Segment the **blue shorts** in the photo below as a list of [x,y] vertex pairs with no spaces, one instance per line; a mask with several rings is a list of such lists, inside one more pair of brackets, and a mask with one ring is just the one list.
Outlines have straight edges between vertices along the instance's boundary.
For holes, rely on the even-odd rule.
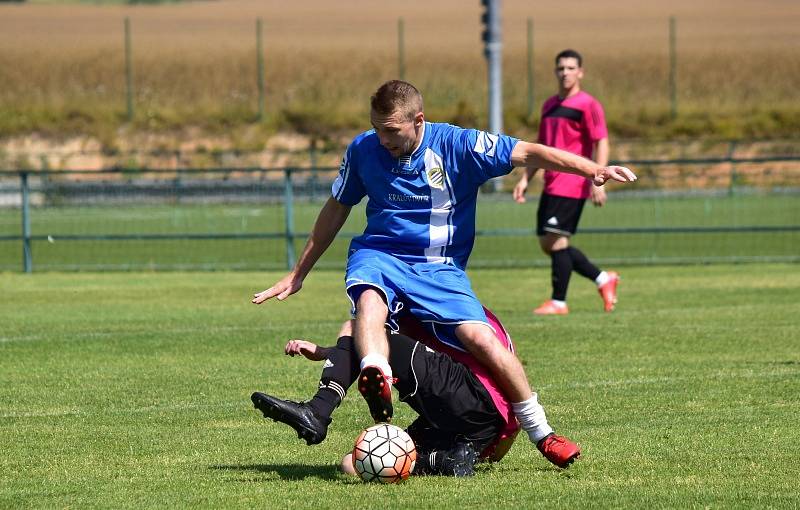
[[369,249],[360,249],[349,256],[345,278],[346,291],[352,303],[352,314],[356,313],[355,305],[361,293],[367,288],[377,289],[384,297],[389,313],[387,324],[394,333],[398,331],[396,316],[404,311],[411,313],[442,341],[454,348],[464,351],[467,350],[455,336],[455,328],[462,323],[482,323],[490,327],[482,306],[472,290],[469,279],[464,271],[454,266],[438,263],[426,263],[408,264],[387,253]]

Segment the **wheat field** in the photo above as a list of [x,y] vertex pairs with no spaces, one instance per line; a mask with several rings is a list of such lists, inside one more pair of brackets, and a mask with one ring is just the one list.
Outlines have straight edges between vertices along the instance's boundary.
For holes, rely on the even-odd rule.
[[[0,5],[0,136],[34,130],[87,131],[123,124],[125,111],[124,17],[131,19],[137,128],[158,130],[193,125],[225,131],[254,121],[257,108],[256,18],[263,18],[267,116],[270,129],[289,129],[313,133],[334,127],[352,131],[363,126],[368,95],[383,81],[398,76],[398,18],[404,18],[406,78],[422,88],[430,118],[485,126],[486,70],[480,33],[480,3],[454,0],[397,3],[360,0],[345,2],[306,1],[298,2],[227,0],[216,2],[192,2],[154,6],[26,4]],[[729,136],[790,135],[800,132],[800,44],[800,3],[786,0],[750,1],[740,0],[676,1],[665,4],[627,0],[575,2],[503,0],[505,120],[509,131],[523,135],[532,131],[536,115],[527,118],[527,19],[534,22],[535,105],[554,92],[552,57],[560,50],[570,46],[585,54],[586,88],[604,101],[612,131],[623,136],[646,136],[658,125],[669,123],[668,17],[677,19],[677,81],[680,118],[677,133]]]

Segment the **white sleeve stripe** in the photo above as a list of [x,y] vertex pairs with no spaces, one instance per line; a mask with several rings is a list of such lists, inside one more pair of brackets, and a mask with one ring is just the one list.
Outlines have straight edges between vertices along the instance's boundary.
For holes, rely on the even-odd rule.
[[350,169],[349,160],[346,153],[340,168],[340,172],[333,184],[332,189],[332,193],[335,199],[339,201],[344,191],[345,186],[349,177]]

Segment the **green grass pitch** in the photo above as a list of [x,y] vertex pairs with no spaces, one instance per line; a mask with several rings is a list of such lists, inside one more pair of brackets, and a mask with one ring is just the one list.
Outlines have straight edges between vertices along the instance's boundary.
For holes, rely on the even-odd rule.
[[[315,389],[320,365],[281,355],[285,340],[298,336],[330,343],[348,308],[339,271],[313,272],[302,291],[283,303],[250,304],[249,297],[281,276],[281,272],[1,274],[0,293],[0,508],[446,508],[797,508],[800,449],[800,341],[800,266],[791,264],[623,268],[619,310],[605,315],[593,286],[575,275],[571,288],[569,317],[533,318],[529,309],[547,296],[549,273],[543,269],[471,271],[477,294],[504,320],[555,429],[582,443],[584,458],[565,472],[550,466],[523,437],[500,464],[481,466],[475,479],[417,478],[396,486],[367,485],[337,473],[335,464],[369,420],[364,400],[354,391],[336,413],[325,443],[307,448],[288,427],[264,420],[248,401],[254,389],[296,399],[308,398]],[[407,425],[414,415],[404,404],[396,405],[396,424]]]

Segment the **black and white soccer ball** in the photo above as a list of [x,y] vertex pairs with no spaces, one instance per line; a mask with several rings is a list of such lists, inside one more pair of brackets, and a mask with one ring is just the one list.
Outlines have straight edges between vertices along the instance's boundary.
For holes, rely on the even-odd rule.
[[382,423],[364,429],[356,439],[352,456],[353,467],[362,480],[368,482],[375,481],[383,483],[398,483],[408,478],[414,467],[417,456],[416,448],[411,438],[402,428],[386,423]]

